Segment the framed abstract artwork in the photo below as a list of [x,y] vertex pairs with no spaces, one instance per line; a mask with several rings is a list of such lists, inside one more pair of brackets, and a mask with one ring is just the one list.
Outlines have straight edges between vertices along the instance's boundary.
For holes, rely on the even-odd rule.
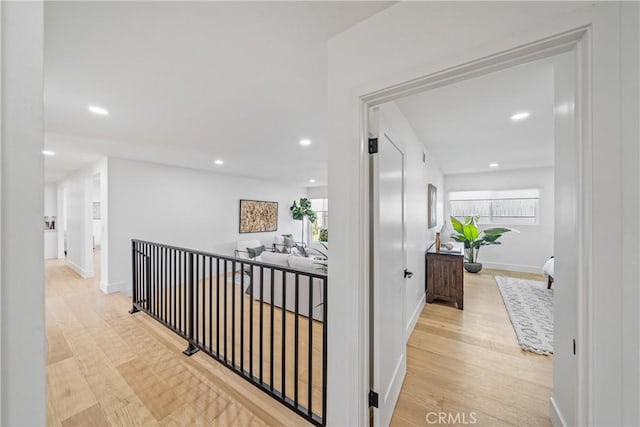
[[239,213],[239,233],[275,232],[278,228],[278,203],[276,202],[249,200],[245,200],[241,199]]
[[428,184],[428,227],[429,229],[433,228],[437,226],[437,187],[431,184]]

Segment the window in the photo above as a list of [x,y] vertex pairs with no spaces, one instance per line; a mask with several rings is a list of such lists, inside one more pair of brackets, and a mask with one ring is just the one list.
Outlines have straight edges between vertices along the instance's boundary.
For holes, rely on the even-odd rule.
[[469,216],[480,216],[479,224],[531,225],[537,225],[539,221],[539,205],[540,191],[536,189],[521,189],[517,190],[487,191],[458,191],[449,193],[450,207],[450,215],[460,219]]
[[328,198],[323,198],[321,199],[311,199],[311,207],[317,214],[317,220],[312,226],[312,237],[313,241],[320,241],[320,230],[324,229],[328,230]]

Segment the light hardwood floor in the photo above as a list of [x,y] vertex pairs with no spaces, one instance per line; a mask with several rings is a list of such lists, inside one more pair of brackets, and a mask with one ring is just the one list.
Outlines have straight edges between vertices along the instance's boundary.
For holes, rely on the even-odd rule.
[[470,421],[472,412],[479,426],[550,426],[549,407],[552,385],[552,357],[521,351],[494,278],[495,275],[506,275],[544,281],[543,276],[484,269],[479,275],[465,273],[464,281],[465,291],[464,311],[458,310],[451,304],[438,302],[426,305],[409,340],[407,352],[407,374],[392,421],[394,426],[425,426],[429,412],[461,413]]
[[121,294],[104,295],[98,288],[98,279],[83,280],[60,260],[46,262],[46,310],[48,353],[47,358],[48,400],[48,424],[54,426],[152,425],[175,426],[213,426],[309,425],[307,422],[201,352],[189,358],[181,354],[186,342],[141,312],[130,316],[131,299]]
[[[304,420],[201,352],[189,358],[180,353],[186,348],[183,340],[144,314],[128,315],[132,299],[120,294],[104,295],[98,290],[98,279],[82,279],[58,259],[46,263],[46,308],[48,351],[48,424],[57,426],[148,425],[194,426],[199,425],[310,425]],[[510,274],[505,272],[484,271],[479,275],[465,275],[465,311],[460,311],[445,304],[430,304],[426,306],[409,341],[407,377],[392,422],[399,426],[427,426],[425,418],[429,411],[475,412],[479,425],[549,425],[548,402],[551,390],[551,358],[520,351],[493,277],[495,273]]]

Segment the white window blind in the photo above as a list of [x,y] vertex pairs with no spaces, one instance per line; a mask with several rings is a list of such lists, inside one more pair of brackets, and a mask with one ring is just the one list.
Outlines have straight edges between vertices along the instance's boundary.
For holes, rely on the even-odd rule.
[[449,193],[450,207],[450,215],[460,219],[469,216],[480,216],[480,224],[496,224],[513,225],[522,224],[535,225],[539,223],[539,209],[540,189],[517,189],[516,190],[482,191],[457,191]]

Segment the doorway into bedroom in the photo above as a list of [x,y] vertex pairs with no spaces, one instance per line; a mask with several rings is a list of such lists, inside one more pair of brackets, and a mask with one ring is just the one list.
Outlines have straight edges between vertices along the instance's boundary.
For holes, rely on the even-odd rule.
[[[405,96],[370,108],[368,120],[369,143],[379,147],[383,140],[399,141],[406,149],[404,182],[405,194],[406,234],[404,271],[411,273],[403,283],[403,321],[395,333],[406,336],[406,351],[397,359],[381,330],[375,331],[376,319],[389,318],[375,302],[376,290],[384,285],[373,276],[372,347],[370,363],[372,387],[380,396],[393,389],[393,381],[403,383],[397,399],[389,399],[373,410],[374,425],[385,424],[386,414],[392,413],[391,423],[424,425],[425,416],[456,413],[482,424],[504,422],[517,424],[525,417],[539,423],[549,423],[549,401],[553,387],[554,334],[568,335],[576,327],[575,284],[562,281],[563,300],[574,299],[573,306],[562,308],[562,331],[554,330],[554,256],[561,258],[564,278],[576,278],[577,253],[570,248],[576,246],[578,161],[574,126],[575,70],[573,53],[563,53]],[[394,198],[381,198],[377,205],[374,187],[372,211],[384,211]],[[387,271],[387,258],[376,257],[373,249],[373,271]],[[373,245],[381,245],[373,232]],[[571,350],[562,342],[564,355]],[[400,360],[389,365],[384,360]],[[406,363],[406,375],[400,370]],[[380,151],[372,157],[385,155]]]

